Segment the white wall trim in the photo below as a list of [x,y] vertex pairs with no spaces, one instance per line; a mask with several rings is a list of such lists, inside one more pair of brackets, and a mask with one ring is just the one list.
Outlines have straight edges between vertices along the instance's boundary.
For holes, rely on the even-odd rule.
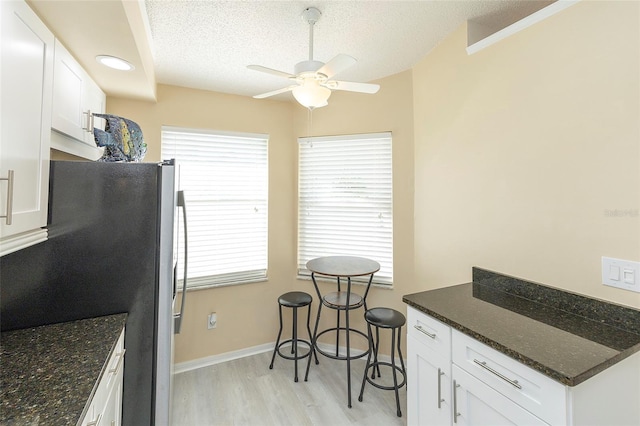
[[4,238],[0,242],[0,257],[47,240],[48,236],[48,232],[47,228],[40,228],[35,230],[29,231]]
[[[581,0],[559,0],[551,4],[524,18],[490,35],[479,40],[468,40],[468,45],[466,49],[469,56],[491,45],[531,26],[575,4]],[[468,29],[473,33],[477,24],[471,21],[467,21]],[[478,31],[480,34],[482,31]]]
[[[175,364],[173,373],[178,374],[197,369],[207,367],[221,363],[266,352],[272,352],[276,343],[274,342],[264,344],[243,349],[210,356],[193,360]],[[320,347],[323,351],[328,352],[335,350],[335,346],[330,344],[320,343]],[[380,354],[378,357],[379,361],[390,362],[390,356]],[[340,345],[339,352],[343,356],[346,352],[346,348]],[[362,350],[353,349],[352,352],[356,354],[362,353]],[[319,360],[331,360],[319,354]],[[396,353],[396,364],[399,365],[399,360]],[[406,359],[404,353],[403,358],[406,366]],[[361,358],[366,361],[366,357]]]
[[175,374],[177,374],[229,361],[273,350],[275,343],[274,342],[243,349],[224,353],[175,364],[174,369]]

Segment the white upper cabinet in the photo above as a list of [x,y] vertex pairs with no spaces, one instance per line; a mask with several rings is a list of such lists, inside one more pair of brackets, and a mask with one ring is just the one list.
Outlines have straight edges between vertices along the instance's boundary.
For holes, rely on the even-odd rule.
[[93,132],[94,125],[99,128],[104,128],[103,119],[94,119],[92,113],[105,113],[106,96],[80,65],[60,42],[56,39],[55,46],[55,53],[52,128],[57,131],[85,144],[95,147]]
[[46,239],[46,230],[41,228],[46,226],[49,173],[49,163],[54,47],[54,36],[25,2],[8,1],[1,3],[1,90],[0,189],[0,256]]

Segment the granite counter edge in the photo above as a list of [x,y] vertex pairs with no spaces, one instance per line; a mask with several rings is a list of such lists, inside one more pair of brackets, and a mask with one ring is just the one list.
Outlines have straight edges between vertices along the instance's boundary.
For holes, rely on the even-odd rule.
[[402,301],[406,304],[426,314],[479,341],[502,353],[543,374],[559,382],[568,386],[573,387],[583,382],[635,353],[640,352],[640,344],[635,345],[623,351],[601,363],[575,376],[568,376],[526,356],[521,353],[503,345],[498,342],[472,330],[438,313],[410,300],[403,296]]
[[[77,426],[81,425],[82,422],[85,418],[88,412],[88,410],[95,395],[98,387],[109,367],[109,361],[114,353],[118,343],[118,339],[113,341],[113,342],[100,372],[93,386],[90,394],[81,413],[77,422]],[[111,315],[114,317],[118,317],[118,319],[122,321],[122,328],[125,329],[128,314],[125,313]]]

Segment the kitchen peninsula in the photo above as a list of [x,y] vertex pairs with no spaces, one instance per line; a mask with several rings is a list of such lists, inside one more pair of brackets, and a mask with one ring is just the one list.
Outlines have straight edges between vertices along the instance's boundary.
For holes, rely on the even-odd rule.
[[[474,267],[473,282],[404,296],[403,301],[409,305],[409,365],[414,365],[413,372],[426,369],[418,366],[425,362],[436,363],[440,407],[436,408],[445,419],[451,417],[459,423],[475,422],[471,417],[478,404],[465,406],[472,398],[484,398],[494,390],[516,404],[512,412],[524,407],[523,417],[514,416],[527,422],[541,420],[549,424],[585,424],[582,420],[588,418],[591,423],[622,424],[640,424],[640,410],[637,404],[640,392],[640,311],[590,298]],[[417,389],[408,388],[409,422],[425,413],[415,400]],[[461,387],[462,382],[479,379],[485,387],[479,388],[477,392]],[[508,419],[510,414],[498,413]],[[532,412],[534,419],[527,417]]]

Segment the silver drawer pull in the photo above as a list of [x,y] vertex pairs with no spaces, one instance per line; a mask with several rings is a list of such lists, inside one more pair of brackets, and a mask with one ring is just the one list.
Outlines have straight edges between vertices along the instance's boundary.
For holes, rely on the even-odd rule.
[[438,368],[438,382],[437,397],[438,401],[437,406],[439,410],[441,407],[441,403],[445,401],[446,400],[442,399],[441,392],[441,379],[442,377],[445,373],[440,370],[442,369]]
[[124,358],[124,357],[126,350],[127,349],[123,349],[121,353],[117,355],[119,358],[117,363],[115,367],[109,370],[109,373],[113,373],[117,372]]
[[457,402],[457,388],[461,385],[457,384],[456,380],[453,380],[453,424],[457,424],[458,417],[461,415],[458,411]]
[[0,218],[6,218],[6,225],[12,225],[13,196],[14,180],[14,170],[8,170],[8,176],[5,178],[0,178],[0,180],[7,180],[8,185],[7,190],[6,211],[6,215],[0,216]]
[[476,359],[473,359],[474,363],[487,370],[513,386],[519,389],[522,389],[522,387],[518,382],[517,380],[510,379],[492,368],[487,365],[485,361],[480,361]]
[[436,338],[436,334],[433,334],[428,332],[419,325],[414,325],[414,328],[431,338],[434,339]]

